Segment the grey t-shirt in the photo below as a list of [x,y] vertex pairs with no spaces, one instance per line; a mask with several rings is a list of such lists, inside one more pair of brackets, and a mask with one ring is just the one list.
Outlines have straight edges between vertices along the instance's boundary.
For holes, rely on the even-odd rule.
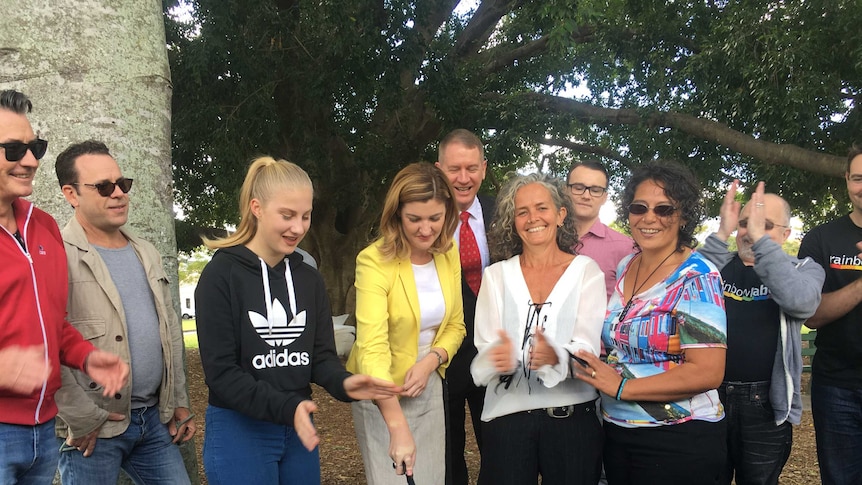
[[143,267],[131,244],[127,244],[124,248],[116,249],[95,246],[106,265],[121,298],[127,326],[127,335],[131,358],[131,375],[132,389],[131,408],[136,408],[154,406],[158,401],[158,392],[164,372],[164,362],[161,342],[158,316],[153,296]]

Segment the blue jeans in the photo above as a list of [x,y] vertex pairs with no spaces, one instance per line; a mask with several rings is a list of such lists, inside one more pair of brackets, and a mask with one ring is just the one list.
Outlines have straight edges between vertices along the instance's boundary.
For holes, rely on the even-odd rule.
[[54,418],[45,423],[33,426],[0,423],[0,484],[24,484],[42,485],[51,483],[57,467],[58,451],[54,435]]
[[822,484],[829,485],[858,484],[862,483],[862,389],[848,389],[818,384],[816,377],[812,382],[811,393],[812,411],[816,435],[817,452]]
[[[186,484],[190,483],[178,446],[172,442],[167,425],[160,423],[158,407],[133,409],[131,413],[131,421],[125,432],[113,438],[98,438],[92,456],[84,457],[82,452],[75,449],[61,453],[59,467],[61,478],[63,485],[90,484],[112,484],[117,483],[121,467],[135,483],[140,485],[161,484]],[[62,444],[65,440],[57,437],[57,443]]]
[[728,469],[724,484],[730,484],[735,475],[736,485],[761,484],[777,485],[782,470],[789,457],[792,444],[792,425],[786,421],[776,427],[773,409],[769,401],[769,381],[743,383],[737,382],[724,382],[717,391],[726,411],[728,456]]
[[236,411],[209,405],[206,414],[206,427],[203,456],[206,475],[209,485],[232,485],[242,483],[280,485],[294,484],[299,485],[314,485],[320,483],[320,473],[319,450],[316,446],[311,452],[305,449],[293,427],[254,419]]

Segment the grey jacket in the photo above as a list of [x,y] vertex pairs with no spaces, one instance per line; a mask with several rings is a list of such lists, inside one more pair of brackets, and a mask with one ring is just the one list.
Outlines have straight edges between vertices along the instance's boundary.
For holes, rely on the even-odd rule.
[[[763,237],[752,246],[755,256],[754,270],[766,286],[781,310],[780,317],[779,340],[773,365],[769,396],[774,412],[776,426],[788,421],[799,425],[802,411],[800,384],[802,368],[801,345],[801,325],[816,311],[821,299],[821,290],[825,277],[824,269],[810,258],[798,259],[786,254],[779,245],[767,237]],[[715,234],[711,234],[698,251],[717,266],[719,271],[735,257],[736,253],[729,252],[727,243],[720,240]]]
[[[99,348],[119,355],[125,362],[130,363],[130,354],[125,316],[119,294],[104,262],[88,241],[84,231],[74,215],[62,231],[67,258],[69,275],[68,320],[88,340]],[[183,362],[183,346],[181,325],[173,306],[169,281],[163,268],[160,255],[153,245],[121,229],[141,261],[149,283],[159,319],[159,329],[164,361],[164,374],[159,390],[159,410],[161,423],[168,423],[177,407],[190,408]],[[62,366],[62,386],[55,396],[59,411],[56,427],[57,436],[65,438],[70,432],[74,438],[84,436],[100,426],[99,438],[110,438],[122,434],[130,423],[132,377],[116,396],[103,397],[101,388],[82,372]],[[123,421],[107,421],[108,412],[116,412],[127,416]]]

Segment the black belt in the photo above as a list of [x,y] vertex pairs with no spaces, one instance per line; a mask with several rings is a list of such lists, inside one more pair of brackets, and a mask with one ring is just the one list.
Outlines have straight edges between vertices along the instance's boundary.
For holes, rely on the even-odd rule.
[[591,401],[583,403],[564,406],[541,408],[523,411],[523,413],[532,414],[546,414],[552,418],[561,419],[567,418],[576,413],[595,413],[595,401]]

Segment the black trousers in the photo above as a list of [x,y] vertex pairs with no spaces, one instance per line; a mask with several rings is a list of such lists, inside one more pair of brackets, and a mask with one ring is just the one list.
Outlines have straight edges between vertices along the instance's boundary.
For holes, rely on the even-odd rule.
[[478,485],[524,485],[537,484],[540,474],[542,478],[542,485],[595,485],[600,478],[603,434],[596,412],[595,401],[577,405],[570,417],[553,417],[545,409],[521,412],[499,417],[483,423],[483,435],[485,443],[481,459],[482,463]]
[[627,485],[632,484],[645,485],[676,484],[708,485],[722,483],[727,459],[726,442],[726,424],[724,420],[714,423],[705,421],[693,420],[685,423],[655,427],[625,428],[605,421],[604,468],[609,485]]

